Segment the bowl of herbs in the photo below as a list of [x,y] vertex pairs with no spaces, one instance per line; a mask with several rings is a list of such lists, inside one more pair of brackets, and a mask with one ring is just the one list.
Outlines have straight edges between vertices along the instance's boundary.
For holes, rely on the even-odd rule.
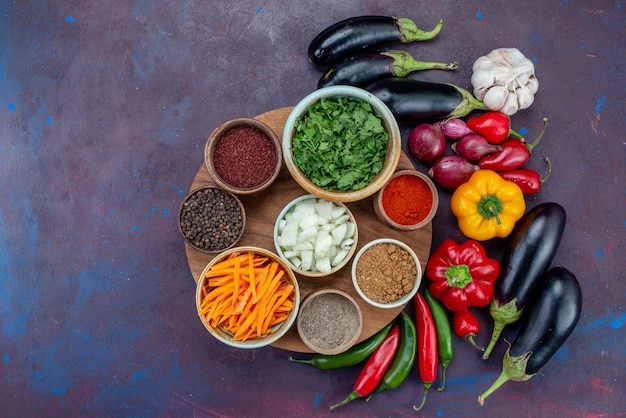
[[401,136],[397,121],[386,105],[374,95],[360,88],[349,86],[329,86],[317,90],[304,97],[290,112],[284,127],[282,143],[284,162],[295,181],[306,191],[327,200],[341,202],[353,202],[367,198],[382,188],[395,172],[401,155]]

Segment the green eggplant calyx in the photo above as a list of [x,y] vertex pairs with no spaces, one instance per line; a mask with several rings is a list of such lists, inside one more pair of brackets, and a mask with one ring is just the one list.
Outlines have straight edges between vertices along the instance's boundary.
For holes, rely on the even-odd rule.
[[496,300],[492,299],[489,308],[490,313],[495,322],[490,341],[483,354],[483,359],[488,359],[500,336],[505,326],[515,322],[520,319],[524,308],[518,310],[517,303],[517,299],[515,298],[503,305],[501,307]]
[[478,401],[482,407],[486,398],[506,382],[510,380],[515,381],[524,381],[528,380],[534,376],[534,374],[528,375],[526,371],[527,364],[533,353],[532,351],[527,352],[519,356],[513,357],[510,354],[510,345],[504,356],[502,372],[493,384],[482,394],[478,397]]
[[461,118],[466,116],[474,110],[489,110],[489,108],[481,101],[475,98],[472,93],[467,90],[453,84],[446,84],[456,89],[462,95],[463,99],[457,106],[445,119]]
[[388,50],[380,53],[380,55],[387,56],[393,60],[389,67],[392,74],[396,77],[404,77],[413,72],[417,71],[437,69],[440,70],[454,70],[458,68],[458,63],[454,62],[453,63],[433,62],[421,61],[417,60],[407,52],[402,50]]
[[415,22],[408,18],[398,18],[396,20],[400,33],[401,39],[401,43],[408,43],[416,41],[420,41],[429,40],[437,36],[441,30],[444,21],[440,19],[435,27],[429,31],[425,31],[417,28]]

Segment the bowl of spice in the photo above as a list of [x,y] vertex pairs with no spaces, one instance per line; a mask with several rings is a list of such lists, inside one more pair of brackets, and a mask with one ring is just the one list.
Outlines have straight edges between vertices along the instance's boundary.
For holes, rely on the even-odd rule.
[[422,273],[420,262],[414,251],[407,244],[395,239],[381,238],[371,241],[363,246],[355,256],[352,265],[352,282],[359,296],[372,306],[380,308],[395,308],[405,305],[414,297],[421,283]]
[[394,173],[401,155],[401,135],[397,122],[388,107],[373,94],[360,88],[349,86],[330,86],[316,90],[305,97],[293,108],[285,123],[282,140],[283,160],[294,180],[308,192],[331,201],[350,202],[361,200],[374,194],[385,184]]
[[224,122],[211,133],[205,145],[205,165],[210,176],[218,186],[233,193],[242,195],[256,193],[269,187],[278,176],[282,163],[282,153],[280,140],[272,129],[261,121],[249,118],[236,118]]
[[246,221],[245,209],[242,203],[234,194],[215,186],[206,186],[192,190],[182,202],[179,212],[179,229],[188,245],[199,251],[212,254],[219,253],[232,247],[240,241],[244,233]]
[[355,217],[344,203],[327,200],[311,194],[307,194],[294,199],[285,206],[279,214],[274,226],[274,242],[276,250],[280,257],[287,262],[296,273],[310,277],[323,277],[334,273],[344,267],[355,253],[358,239],[358,230]]
[[197,312],[205,328],[218,340],[233,347],[250,349],[266,346],[275,342],[287,333],[295,322],[300,304],[300,291],[296,277],[287,265],[275,254],[260,247],[249,246],[233,247],[221,253],[206,265],[198,281],[195,296]]
[[325,288],[314,291],[305,297],[301,304],[296,323],[298,333],[305,345],[313,351],[325,355],[334,355],[344,352],[354,345],[359,338],[362,330],[363,322],[362,313],[358,304],[354,298],[342,290],[330,288]]
[[415,230],[421,228],[431,222],[437,211],[439,202],[438,192],[436,186],[428,176],[416,170],[400,170],[393,175],[389,181],[377,194],[374,199],[374,209],[378,219],[389,227],[399,230]]

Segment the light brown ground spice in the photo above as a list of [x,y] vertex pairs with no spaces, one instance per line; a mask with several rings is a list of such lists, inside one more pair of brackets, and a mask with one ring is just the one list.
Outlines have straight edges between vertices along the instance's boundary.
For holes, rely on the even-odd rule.
[[324,293],[315,298],[299,313],[300,319],[300,327],[301,331],[312,344],[321,349],[328,350],[334,349],[346,343],[351,340],[359,325],[359,318],[357,309],[350,301],[341,295],[332,293]]
[[356,268],[356,280],[363,293],[373,301],[383,304],[393,303],[410,292],[416,280],[417,270],[414,260],[406,250],[392,243],[381,243],[368,248],[359,258]]

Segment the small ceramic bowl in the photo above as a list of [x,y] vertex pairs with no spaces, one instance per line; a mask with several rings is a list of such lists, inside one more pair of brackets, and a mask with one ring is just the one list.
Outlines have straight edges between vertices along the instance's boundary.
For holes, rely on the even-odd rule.
[[257,193],[269,187],[276,180],[282,165],[282,152],[280,140],[273,130],[262,122],[249,118],[236,118],[224,122],[213,131],[206,142],[204,156],[206,168],[210,176],[218,186],[235,194],[243,195]]
[[414,297],[421,283],[422,273],[420,262],[414,251],[406,244],[398,240],[387,238],[381,238],[369,242],[361,248],[354,258],[351,271],[353,284],[359,296],[369,304],[378,308],[395,308],[403,306]]
[[[196,306],[198,314],[203,324],[210,334],[223,343],[234,347],[248,349],[257,348],[269,345],[275,342],[287,333],[296,320],[300,305],[300,291],[296,277],[288,265],[275,254],[260,247],[243,246],[229,249],[220,254],[207,264],[198,281],[196,291]],[[293,286],[293,292],[290,298],[292,302],[291,309],[283,320],[271,326],[268,333],[250,338],[243,341],[234,338],[235,334],[221,325],[214,326],[207,317],[213,308],[212,304],[216,300],[204,302],[206,295],[216,288],[211,286],[207,276],[216,265],[238,254],[244,257],[250,253],[256,256],[267,257],[264,266],[274,262],[278,263],[278,268],[284,272],[281,281],[281,285],[289,284]],[[242,297],[246,297],[246,290],[243,283],[249,283],[240,280],[238,289]],[[248,267],[241,261],[241,270],[245,271]],[[251,290],[248,297],[252,297]]]
[[326,355],[334,355],[344,352],[353,346],[359,338],[362,330],[363,320],[361,309],[355,299],[344,291],[328,288],[315,291],[306,296],[301,305],[296,324],[298,333],[304,344],[314,352]]
[[312,194],[307,194],[294,199],[284,207],[277,217],[274,227],[274,243],[276,251],[281,258],[298,274],[309,277],[323,277],[335,273],[346,265],[355,253],[358,241],[358,230],[355,217],[346,205],[340,202],[329,201]]
[[[204,186],[192,190],[184,199],[179,210],[179,230],[189,246],[203,253],[216,254],[237,245],[243,236],[246,224],[246,214],[244,206],[237,196],[225,190],[215,186]],[[224,228],[218,229],[214,227],[215,221],[224,224]]]
[[[438,191],[434,183],[427,175],[415,170],[400,170],[394,174],[384,187],[378,192],[373,200],[374,204],[374,209],[378,219],[386,225],[397,230],[415,230],[423,227],[431,222],[437,212],[439,203]],[[403,183],[399,192],[392,191],[393,186],[404,180],[404,175],[413,177],[412,181]],[[394,209],[401,209],[402,218],[392,217],[388,211]],[[428,196],[423,199],[416,199],[415,196],[424,195]]]
[[[314,91],[301,100],[293,109],[287,119],[284,128],[282,141],[283,159],[289,171],[296,182],[308,192],[330,201],[349,202],[361,200],[374,194],[387,182],[394,172],[398,164],[402,152],[401,145],[401,134],[396,119],[386,105],[373,94],[360,88],[349,86],[329,86]],[[337,97],[347,97],[369,103],[376,114],[381,117],[382,123],[389,136],[386,155],[382,169],[365,188],[354,191],[345,191],[327,190],[313,183],[294,162],[292,150],[292,141],[297,121],[307,112],[308,108],[322,99]]]

